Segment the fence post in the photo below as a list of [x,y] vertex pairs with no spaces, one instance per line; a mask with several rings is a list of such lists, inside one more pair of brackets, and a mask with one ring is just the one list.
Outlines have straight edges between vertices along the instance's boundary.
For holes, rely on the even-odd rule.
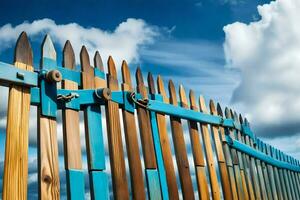
[[[27,188],[28,166],[28,137],[29,121],[30,99],[30,89],[22,86],[11,85],[9,88],[8,111],[7,116],[6,139],[4,168],[3,185],[3,200],[18,199],[27,199]],[[17,42],[15,49],[14,65],[18,68],[30,71],[33,71],[32,63],[33,59],[31,47],[25,32],[22,32]]]

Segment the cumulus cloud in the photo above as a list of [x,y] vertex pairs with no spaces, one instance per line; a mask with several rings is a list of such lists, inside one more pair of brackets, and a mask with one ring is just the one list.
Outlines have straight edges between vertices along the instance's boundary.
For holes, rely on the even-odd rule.
[[232,103],[241,110],[245,112],[252,122],[253,126],[259,135],[268,137],[293,135],[300,131],[300,89],[299,85],[300,63],[300,1],[294,0],[279,0],[258,7],[258,12],[261,17],[261,20],[247,24],[237,22],[224,27],[225,35],[225,39],[224,48],[228,67],[240,69],[241,73],[241,81],[232,96]]
[[79,62],[79,53],[82,45],[86,46],[92,56],[96,50],[99,50],[105,60],[109,55],[113,55],[116,62],[120,64],[123,58],[128,62],[137,61],[139,58],[139,53],[138,51],[140,46],[153,42],[155,37],[159,35],[159,28],[155,26],[151,26],[141,19],[128,18],[127,20],[119,24],[113,31],[103,30],[99,28],[91,27],[84,27],[76,23],[62,24],[58,24],[54,21],[48,18],[44,19],[36,20],[30,23],[26,21],[24,23],[14,26],[7,24],[1,27],[0,28],[0,35],[1,51],[12,46],[15,42],[18,36],[22,31],[26,31],[29,36],[32,37],[39,36],[39,41],[41,34],[49,33],[55,43],[56,41],[62,48],[66,40],[70,40],[72,44],[77,57],[76,61]]

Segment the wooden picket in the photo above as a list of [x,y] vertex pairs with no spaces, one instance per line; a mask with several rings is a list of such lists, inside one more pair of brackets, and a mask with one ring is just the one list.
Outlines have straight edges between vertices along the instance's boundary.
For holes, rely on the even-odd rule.
[[[222,109],[220,104],[210,100],[207,105],[204,97],[200,95],[198,104],[196,100],[196,94],[190,89],[188,98],[182,84],[177,89],[171,79],[166,90],[162,77],[158,75],[156,85],[152,74],[148,73],[146,84],[140,67],[135,70],[135,84],[132,80],[130,68],[124,60],[121,66],[116,66],[111,55],[107,62],[107,75],[99,51],[95,52],[92,65],[87,47],[83,46],[80,53],[80,71],[76,67],[75,55],[70,41],[66,41],[62,54],[62,67],[57,60],[56,51],[49,35],[43,40],[40,70],[34,71],[32,51],[26,33],[22,32],[16,44],[14,65],[0,62],[0,84],[9,88],[3,185],[2,198],[6,200],[15,199],[27,199],[28,165],[28,147],[29,113],[30,105],[38,107],[37,119],[38,131],[37,135],[39,199],[60,199],[62,194],[60,180],[65,180],[60,176],[59,159],[63,157],[66,176],[67,199],[86,199],[88,192],[92,200],[113,199],[149,199],[153,200],[182,199],[223,199],[227,200],[250,199],[289,200],[300,199],[300,162],[258,139],[251,131],[249,121],[229,108]],[[57,110],[62,110],[63,142],[64,152],[59,156],[57,136]],[[84,124],[85,148],[81,148],[80,123]],[[86,184],[83,160],[87,160],[89,189]],[[121,87],[119,86],[118,73],[122,73]],[[84,112],[84,118],[80,119],[80,111]],[[104,117],[106,122],[106,131],[103,122]],[[183,124],[187,120],[188,128]]]

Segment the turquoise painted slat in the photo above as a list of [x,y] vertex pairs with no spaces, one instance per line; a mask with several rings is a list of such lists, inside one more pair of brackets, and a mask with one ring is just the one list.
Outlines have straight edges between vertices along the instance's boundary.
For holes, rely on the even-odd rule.
[[81,170],[70,169],[66,170],[66,175],[68,187],[67,196],[68,194],[68,199],[73,200],[81,200],[85,198],[85,194],[84,179],[84,174],[82,170]]
[[161,200],[162,198],[160,184],[159,179],[159,175],[157,170],[155,169],[146,169],[146,174],[148,189],[149,199],[154,200]]
[[156,154],[156,158],[158,167],[159,176],[160,180],[160,184],[162,192],[162,199],[167,200],[169,199],[167,182],[165,169],[163,160],[161,147],[160,144],[159,134],[157,124],[156,115],[154,112],[150,112],[150,116],[152,132]]
[[91,171],[90,174],[90,179],[91,195],[91,199],[94,200],[108,200],[109,198],[109,191],[108,182],[108,178],[106,173],[102,171]]
[[97,68],[94,68],[94,73],[95,77],[97,77],[101,79],[105,79],[105,73]]
[[17,68],[13,65],[11,65],[6,63],[0,62],[0,85],[8,86],[11,83],[29,86],[38,86],[38,74],[34,72],[30,72],[26,70],[24,70]]
[[87,146],[88,150],[87,152],[89,161],[89,169],[92,170],[104,170],[105,168],[105,152],[103,139],[102,124],[101,111],[100,106],[87,106],[85,114],[87,115],[87,121],[88,125],[85,127],[88,127],[88,130],[86,130],[86,137],[89,137]]

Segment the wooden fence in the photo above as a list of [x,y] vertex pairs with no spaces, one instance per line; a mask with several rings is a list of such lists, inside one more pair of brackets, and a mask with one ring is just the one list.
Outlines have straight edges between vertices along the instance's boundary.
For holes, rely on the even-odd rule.
[[[111,56],[107,62],[108,73],[104,73],[104,68],[99,52],[95,53],[93,67],[91,67],[87,50],[83,45],[80,54],[80,63],[81,71],[76,71],[74,54],[70,41],[66,42],[62,55],[62,66],[56,60],[56,52],[49,36],[45,37],[42,47],[42,56],[39,70],[34,71],[32,49],[24,31],[17,41],[13,65],[0,62],[0,84],[9,88],[4,169],[2,196],[4,200],[27,199],[28,165],[28,139],[30,105],[37,106],[38,110],[38,179],[40,199],[60,199],[59,156],[57,138],[57,110],[62,110],[64,156],[68,199],[85,199],[85,193],[89,192],[92,199],[169,199],[174,200],[182,198],[187,200],[196,199],[300,199],[300,162],[279,150],[263,142],[252,133],[248,121],[229,108],[223,109],[211,99],[207,105],[203,96],[197,98],[192,90],[187,94],[181,84],[178,95],[172,81],[168,81],[168,89],[165,88],[163,79],[159,75],[156,83],[150,72],[146,82],[139,67],[135,74],[136,85],[133,82],[129,68],[124,60],[121,67],[122,81],[118,80],[117,69]],[[84,119],[86,150],[90,190],[86,191],[80,136],[80,111],[84,111]],[[108,143],[110,171],[106,161],[106,143]],[[107,131],[103,129],[102,121],[105,117]],[[105,109],[105,113],[100,112]]]

